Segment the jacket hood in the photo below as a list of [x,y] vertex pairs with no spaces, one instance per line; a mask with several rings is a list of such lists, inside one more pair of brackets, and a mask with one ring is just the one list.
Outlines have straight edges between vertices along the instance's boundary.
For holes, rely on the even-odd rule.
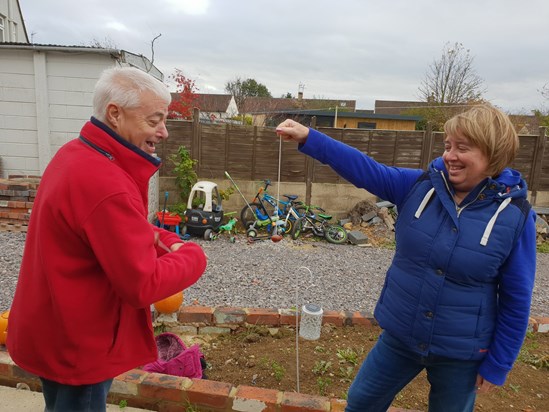
[[[509,168],[505,168],[496,178],[488,177],[485,182],[490,191],[495,191],[498,196],[504,199],[508,197],[515,198],[527,198],[527,182],[522,178],[521,173],[516,170]],[[447,170],[442,157],[438,157],[431,162],[429,166],[429,172],[434,172],[438,173],[443,172],[447,181],[449,182]]]

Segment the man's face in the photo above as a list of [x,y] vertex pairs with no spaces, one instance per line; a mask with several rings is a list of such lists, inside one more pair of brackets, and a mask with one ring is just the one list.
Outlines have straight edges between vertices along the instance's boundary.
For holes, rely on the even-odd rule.
[[147,91],[141,94],[140,105],[135,108],[123,108],[113,103],[109,104],[107,108],[107,121],[112,128],[123,138],[147,153],[151,155],[155,152],[155,145],[169,136],[166,127],[166,122],[168,111],[168,106],[166,102],[151,92]]

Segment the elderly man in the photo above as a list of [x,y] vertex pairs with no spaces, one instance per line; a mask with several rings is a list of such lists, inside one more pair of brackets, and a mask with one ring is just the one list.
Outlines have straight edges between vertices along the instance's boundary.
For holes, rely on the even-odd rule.
[[157,356],[149,305],[194,284],[205,271],[206,258],[201,248],[190,242],[183,244],[177,235],[152,226],[147,220],[148,182],[161,163],[154,155],[155,145],[169,136],[165,125],[171,95],[163,84],[144,72],[133,68],[112,68],[103,72],[95,87],[93,102],[94,116],[83,127],[79,137],[66,144],[58,151],[44,172],[33,208],[17,287],[10,315],[8,350],[14,361],[22,368],[41,377],[47,411],[101,411],[106,409],[106,398],[113,378],[123,372],[155,360]]

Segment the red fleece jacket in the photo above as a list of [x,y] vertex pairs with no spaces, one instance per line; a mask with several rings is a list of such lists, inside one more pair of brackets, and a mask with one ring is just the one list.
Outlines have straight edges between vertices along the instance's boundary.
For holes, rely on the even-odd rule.
[[63,146],[53,158],[43,175],[31,215],[19,279],[10,313],[7,347],[12,358],[21,368],[42,377],[69,385],[91,384],[112,378],[128,370],[155,360],[157,356],[150,313],[150,305],[195,283],[206,269],[206,256],[198,245],[188,242],[176,252],[166,253],[154,246],[154,232],[160,232],[160,240],[168,246],[181,241],[175,234],[156,228],[147,221],[148,180],[158,168],[159,161],[122,139],[93,117],[82,129],[81,136],[86,140],[76,139]]

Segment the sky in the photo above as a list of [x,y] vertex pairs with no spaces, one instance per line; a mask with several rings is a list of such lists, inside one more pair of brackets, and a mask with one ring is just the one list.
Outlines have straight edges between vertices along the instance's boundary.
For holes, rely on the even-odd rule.
[[153,38],[162,35],[154,41],[154,64],[168,77],[178,68],[188,78],[194,80],[199,93],[225,93],[226,83],[237,78],[251,78],[265,85],[275,98],[290,93],[296,97],[301,85],[305,98],[356,100],[357,109],[373,109],[375,100],[420,100],[418,89],[430,66],[441,57],[447,44],[461,43],[471,53],[476,74],[482,78],[485,91],[482,97],[511,114],[528,114],[535,109],[548,110],[549,102],[539,92],[549,81],[549,0],[375,0],[104,0],[19,0],[29,38],[36,44],[89,45],[95,41],[151,58]]

